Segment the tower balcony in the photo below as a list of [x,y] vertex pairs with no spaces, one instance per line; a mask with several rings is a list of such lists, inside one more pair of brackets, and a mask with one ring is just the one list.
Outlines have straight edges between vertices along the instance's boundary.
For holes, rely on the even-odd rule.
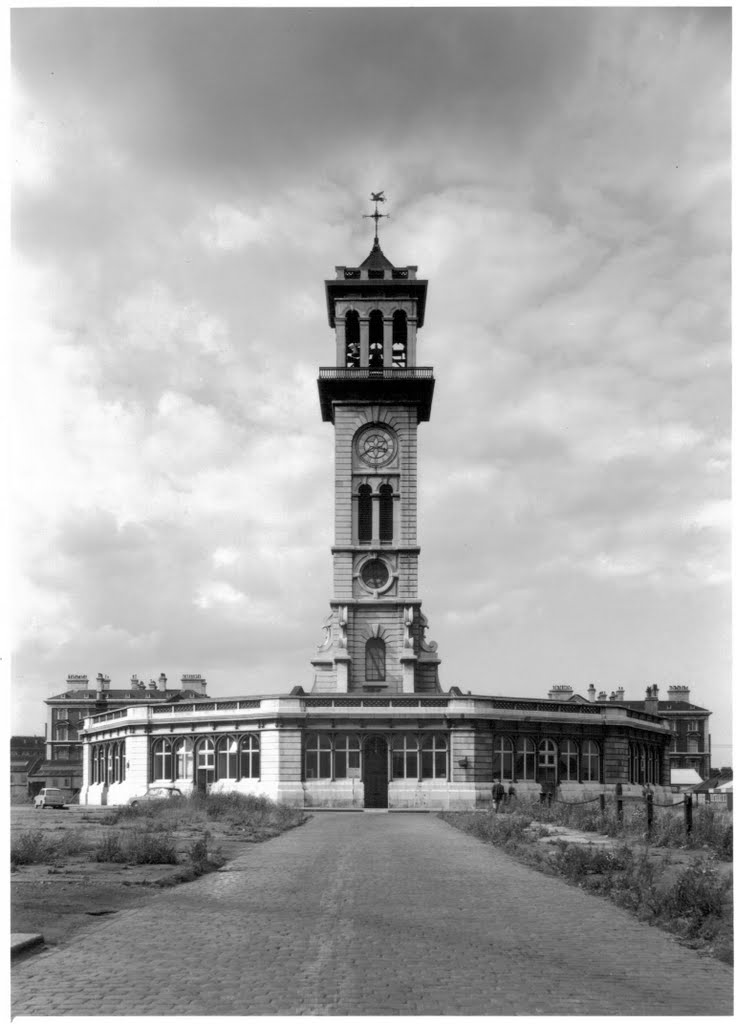
[[419,422],[429,421],[435,381],[432,367],[319,367],[318,384],[322,421],[333,421],[333,402],[360,401],[416,404]]

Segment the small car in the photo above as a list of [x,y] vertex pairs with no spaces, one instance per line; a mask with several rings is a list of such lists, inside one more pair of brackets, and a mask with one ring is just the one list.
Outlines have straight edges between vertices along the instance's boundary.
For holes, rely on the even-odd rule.
[[129,801],[129,806],[135,806],[140,803],[165,799],[175,798],[183,796],[181,790],[176,787],[170,786],[152,786],[145,793],[133,798]]
[[34,799],[34,809],[44,809],[48,807],[64,808],[66,802],[62,789],[51,787],[47,787],[41,789]]

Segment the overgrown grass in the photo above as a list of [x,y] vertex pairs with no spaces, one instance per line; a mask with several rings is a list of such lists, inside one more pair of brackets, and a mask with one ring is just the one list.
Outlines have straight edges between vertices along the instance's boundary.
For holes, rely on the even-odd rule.
[[142,829],[130,832],[116,831],[104,836],[95,849],[95,859],[100,862],[135,864],[176,864],[180,861],[172,833]]
[[707,805],[693,808],[692,831],[687,833],[682,805],[667,807],[655,806],[652,834],[647,837],[646,807],[643,801],[625,800],[623,822],[618,819],[614,799],[608,799],[604,813],[597,802],[577,804],[554,802],[548,807],[522,800],[518,805],[518,812],[545,823],[568,826],[582,831],[595,832],[629,841],[647,839],[654,847],[702,849],[725,861],[730,861],[733,856],[733,829],[732,816]]
[[[650,856],[648,844],[634,849],[623,839],[611,849],[561,842],[543,846],[536,841],[544,831],[528,829],[535,819],[526,809],[505,814],[445,813],[439,815],[450,824],[484,841],[492,843],[530,866],[547,873],[559,875],[570,883],[608,898],[640,919],[675,933],[690,945],[702,949],[729,963],[733,958],[733,904],[731,875],[718,863],[726,847],[722,820],[712,821],[709,815],[701,816],[699,835],[709,840],[709,846],[694,863],[679,871],[671,870],[670,854],[658,857],[656,865]],[[659,836],[662,846],[686,845],[685,833],[677,831],[671,818],[664,818],[665,826],[669,831]],[[583,818],[572,818],[567,807],[561,815],[544,816],[556,824],[565,823],[578,829]],[[587,831],[604,831],[607,822],[588,818],[600,826]],[[633,831],[636,839],[642,839],[638,821]]]
[[210,820],[253,832],[257,836],[266,838],[301,824],[308,819],[303,810],[276,803],[264,797],[237,793],[205,794],[197,792],[187,797],[157,801],[142,801],[136,805],[117,808],[106,819],[110,825],[142,820],[152,829],[157,828],[163,831],[174,829],[201,826]]
[[84,848],[84,841],[78,832],[65,832],[60,835],[51,835],[40,830],[28,830],[20,833],[11,839],[11,867],[36,864],[56,864],[70,857],[78,855]]

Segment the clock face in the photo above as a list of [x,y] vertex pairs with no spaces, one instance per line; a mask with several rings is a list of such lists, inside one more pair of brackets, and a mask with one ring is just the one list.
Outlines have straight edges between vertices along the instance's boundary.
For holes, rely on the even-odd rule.
[[390,432],[380,427],[373,427],[364,432],[361,436],[358,443],[358,452],[362,461],[373,467],[379,467],[385,465],[392,460],[396,452],[396,440]]
[[373,590],[377,590],[385,586],[389,578],[389,574],[388,569],[385,563],[379,559],[375,558],[366,562],[362,568],[361,573],[361,579],[365,586]]

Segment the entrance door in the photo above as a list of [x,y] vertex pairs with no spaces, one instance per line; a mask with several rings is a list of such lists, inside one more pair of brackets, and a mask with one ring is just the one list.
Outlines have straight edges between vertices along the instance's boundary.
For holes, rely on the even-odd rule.
[[370,736],[365,740],[363,761],[364,769],[364,808],[388,808],[388,747],[385,738],[380,736]]

